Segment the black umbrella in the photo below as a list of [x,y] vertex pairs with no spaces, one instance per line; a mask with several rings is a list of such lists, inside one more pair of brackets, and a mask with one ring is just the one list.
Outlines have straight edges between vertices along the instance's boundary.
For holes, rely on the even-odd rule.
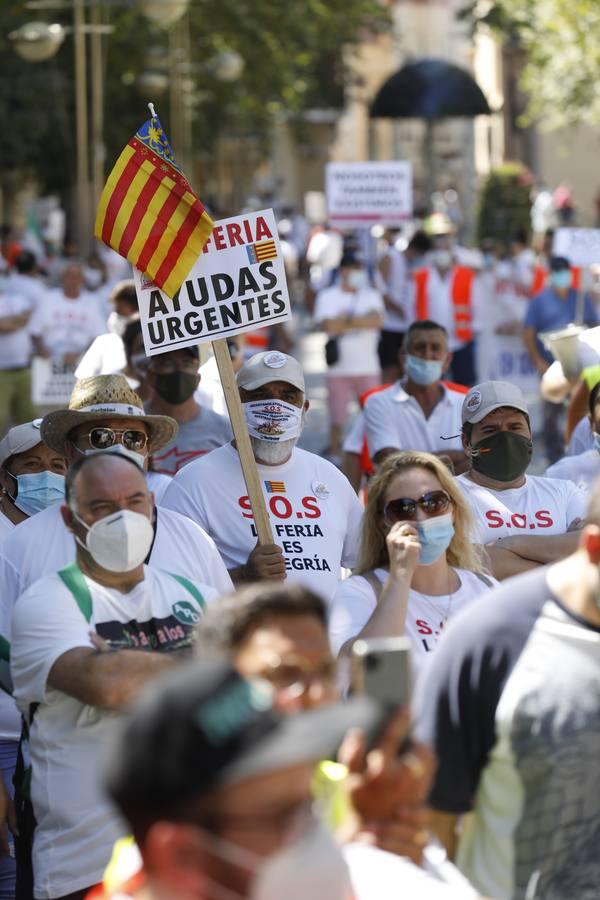
[[441,59],[428,58],[408,63],[386,80],[375,97],[370,110],[370,118],[425,118],[427,126],[424,143],[424,153],[427,163],[428,185],[433,189],[434,175],[433,130],[435,121],[442,118],[459,117],[472,118],[479,115],[491,115],[491,109],[481,89],[467,70]]

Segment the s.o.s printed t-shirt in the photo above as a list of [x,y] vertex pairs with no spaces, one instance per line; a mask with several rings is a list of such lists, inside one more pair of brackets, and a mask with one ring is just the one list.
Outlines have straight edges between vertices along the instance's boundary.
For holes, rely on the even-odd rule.
[[[448,620],[499,583],[489,576],[479,576],[469,570],[455,569],[460,581],[458,589],[450,595],[427,595],[410,589],[404,634],[411,639],[415,667],[419,669],[427,657],[434,650]],[[377,598],[373,587],[362,575],[355,575],[345,580],[338,586],[331,607],[329,626],[330,642],[333,650],[337,655],[344,643],[357,636],[369,619],[377,606]],[[374,573],[382,586],[389,574],[384,568],[377,568]]]
[[[64,896],[101,881],[115,841],[125,829],[105,799],[101,784],[102,759],[117,716],[109,710],[92,707],[48,685],[48,676],[55,662],[71,649],[91,647],[90,632],[97,632],[111,647],[170,652],[191,644],[193,630],[203,611],[197,596],[169,574],[144,566],[144,579],[127,594],[101,585],[83,576],[91,598],[91,618],[89,623],[72,594],[58,574],[43,577],[18,598],[12,617],[11,665],[16,703],[27,717],[32,704],[39,704],[30,726],[30,754],[32,766],[31,797],[37,825],[33,844],[34,894],[40,898]],[[204,584],[193,585],[206,604],[214,599],[217,592]]]
[[[302,582],[329,601],[341,576],[341,565],[350,568],[356,564],[362,508],[349,482],[335,466],[315,454],[295,448],[290,459],[281,466],[257,466],[272,526],[274,541],[281,546],[285,557],[288,580]],[[213,538],[228,570],[245,564],[257,541],[257,534],[237,451],[228,444],[189,464],[175,476],[164,497],[164,505],[194,520]]]
[[522,534],[537,535],[565,534],[576,519],[585,519],[587,503],[584,493],[571,481],[529,475],[525,476],[525,484],[519,488],[497,491],[478,485],[464,474],[457,477],[457,481],[471,507],[477,530],[475,539],[484,544],[492,543],[498,539]]

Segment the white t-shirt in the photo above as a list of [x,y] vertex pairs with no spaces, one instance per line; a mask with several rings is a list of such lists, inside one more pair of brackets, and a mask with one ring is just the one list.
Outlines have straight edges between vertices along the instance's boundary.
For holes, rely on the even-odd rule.
[[350,453],[360,455],[362,451],[365,437],[365,421],[364,410],[360,410],[351,425],[349,430],[344,439],[342,448],[345,453]]
[[[405,633],[411,640],[413,648],[413,659],[417,670],[435,648],[446,622],[472,602],[499,583],[487,575],[480,577],[468,570],[454,569],[460,580],[460,587],[451,595],[431,596],[410,589],[405,627]],[[334,653],[338,653],[345,642],[357,635],[366,624],[378,604],[374,589],[363,576],[355,575],[343,581],[337,588],[332,603],[329,622],[330,642]],[[389,574],[385,569],[379,568],[374,572],[382,586]]]
[[80,361],[75,371],[75,375],[77,379],[98,375],[118,373],[124,369],[127,363],[123,341],[119,335],[108,332],[96,337]]
[[[333,365],[328,367],[328,373],[332,375],[380,375],[380,365],[377,352],[379,329],[357,329],[337,337],[339,360]],[[317,296],[314,317],[316,323],[345,316],[362,317],[376,311],[383,316],[385,309],[381,295],[378,291],[370,287],[363,288],[357,292],[345,292],[338,284],[321,291]]]
[[[18,741],[21,734],[21,716],[12,697],[6,690],[0,689],[0,740],[9,740]],[[18,572],[6,557],[0,551],[0,581],[3,591],[3,597],[7,594],[11,597],[17,597],[19,592],[19,583]],[[12,603],[0,601],[0,635],[10,641],[11,627]],[[7,691],[11,686],[7,685]]]
[[214,356],[200,367],[200,382],[194,396],[197,403],[203,408],[212,410],[220,415],[227,416],[228,412],[224,394],[215,358]]
[[600,453],[595,448],[586,451],[576,456],[566,456],[549,467],[544,474],[549,478],[568,480],[576,484],[578,488],[588,495],[596,478],[600,475]]
[[0,542],[11,533],[16,526],[4,513],[0,511]]
[[[47,685],[48,677],[54,663],[69,650],[90,646],[89,631],[95,631],[116,649],[150,649],[165,653],[190,645],[194,625],[203,611],[193,594],[170,575],[145,566],[144,580],[126,594],[84,578],[92,599],[92,618],[88,623],[72,594],[57,574],[45,576],[19,597],[12,619],[11,663],[17,703],[25,715],[33,702],[39,704],[30,727],[29,745],[32,767],[31,798],[36,821],[33,846],[34,896],[43,898],[64,896],[100,881],[116,840],[128,832],[105,798],[102,783],[102,762],[118,715],[89,705]],[[195,585],[207,603],[217,595],[211,586]]]
[[409,282],[408,268],[404,254],[392,245],[383,256],[389,260],[389,268],[387,280],[384,279],[378,268],[376,282],[381,291],[388,295],[402,312],[397,312],[386,307],[384,311],[383,330],[398,332],[404,332],[407,327],[407,302]]
[[231,441],[233,435],[230,421],[228,416],[220,415],[210,409],[199,407],[193,419],[180,423],[175,439],[153,455],[153,468],[158,472],[171,476],[195,459]]
[[11,292],[18,294],[28,299],[31,303],[32,308],[35,308],[39,303],[44,301],[45,296],[48,289],[40,278],[33,276],[29,276],[14,272],[9,275],[6,282],[6,289]]
[[[0,604],[10,610],[16,601],[18,595],[41,577],[54,573],[75,559],[76,545],[72,534],[63,523],[60,509],[62,504],[58,503],[38,513],[16,527],[2,543],[1,551],[10,561],[19,574],[19,585],[0,583]],[[226,593],[232,590],[231,580],[213,540],[196,524],[185,517],[159,506],[157,510],[155,537],[150,554],[150,565],[185,577],[194,582],[209,584],[220,593]]]
[[[0,370],[29,367],[32,350],[32,344],[29,330],[32,321],[32,317],[28,324],[18,330],[4,334],[0,334]],[[0,319],[8,318],[30,312],[34,309],[34,302],[23,294],[19,294],[12,290],[1,288],[0,293]]]
[[[329,602],[340,578],[340,566],[353,567],[356,562],[362,513],[362,508],[349,482],[335,466],[313,453],[295,447],[290,459],[281,466],[257,466],[272,526],[274,541],[282,547],[285,556],[288,580],[302,582]],[[227,444],[183,468],[174,478],[165,496],[165,505],[188,516],[204,528],[214,539],[228,569],[243,565],[258,541],[237,451]]]
[[588,417],[584,416],[577,424],[574,429],[567,447],[567,456],[576,456],[590,449],[594,448],[594,440],[590,422]]
[[162,499],[171,481],[171,477],[168,475],[152,471],[148,471],[146,474],[146,479],[149,490],[154,494],[155,505],[160,506],[162,505]]
[[456,478],[466,497],[474,514],[477,530],[476,539],[484,544],[491,543],[501,538],[522,534],[545,535],[565,534],[575,519],[585,519],[587,506],[586,496],[572,481],[527,475],[523,486],[515,489],[496,491],[479,486],[464,474]]
[[[380,450],[390,447],[400,450],[418,450],[432,452],[454,451],[462,449],[460,434],[461,426],[461,411],[465,395],[442,386],[443,395],[427,419],[415,398],[406,393],[402,383],[399,381],[390,387],[375,393],[368,398],[364,408],[367,439],[371,458]],[[451,440],[442,440],[442,437],[451,437]]]
[[53,358],[69,353],[82,354],[97,336],[106,331],[106,323],[100,312],[96,298],[88,293],[83,293],[76,299],[67,299],[60,288],[47,292],[43,302],[38,306],[29,323],[29,331],[34,336],[40,337]]

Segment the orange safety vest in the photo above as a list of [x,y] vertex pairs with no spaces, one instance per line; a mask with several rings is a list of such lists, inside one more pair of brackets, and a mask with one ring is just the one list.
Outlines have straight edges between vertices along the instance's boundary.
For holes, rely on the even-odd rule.
[[[471,268],[457,266],[452,269],[452,281],[451,296],[453,308],[454,330],[456,339],[467,342],[473,340],[472,319],[472,286],[475,273]],[[429,320],[429,299],[427,290],[429,277],[429,269],[425,268],[416,270],[413,274],[416,288],[416,320]]]
[[[533,280],[531,290],[531,297],[535,296],[540,293],[545,288],[549,273],[548,269],[541,265],[534,267]],[[582,271],[581,267],[571,266],[572,286],[575,290],[579,290],[581,286],[581,279]]]
[[246,332],[245,337],[245,343],[247,347],[255,348],[255,352],[259,352],[268,349],[270,335],[269,333],[270,329],[268,325],[251,332]]

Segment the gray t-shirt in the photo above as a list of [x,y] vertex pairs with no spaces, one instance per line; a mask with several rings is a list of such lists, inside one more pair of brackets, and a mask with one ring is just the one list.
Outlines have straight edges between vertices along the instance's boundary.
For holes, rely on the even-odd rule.
[[209,409],[200,406],[196,417],[179,425],[179,430],[175,440],[162,449],[159,453],[153,455],[153,471],[173,476],[184,466],[191,461],[231,441],[233,435],[230,422],[228,417],[220,415]]

